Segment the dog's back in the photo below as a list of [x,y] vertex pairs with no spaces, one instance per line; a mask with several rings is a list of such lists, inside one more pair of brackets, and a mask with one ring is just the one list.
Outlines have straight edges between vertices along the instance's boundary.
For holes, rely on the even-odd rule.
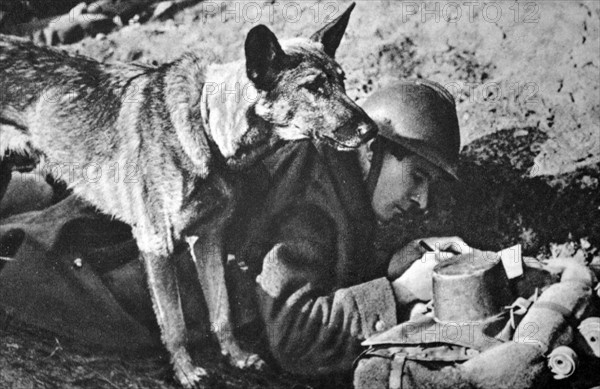
[[[43,168],[68,184],[73,190],[103,211],[131,224],[157,218],[154,214],[163,212],[159,204],[168,205],[170,212],[177,212],[179,204],[175,204],[185,191],[183,172],[191,169],[175,133],[165,99],[165,76],[168,69],[178,65],[170,64],[157,69],[131,65],[106,65],[81,56],[72,56],[56,50],[40,47],[21,39],[0,36],[0,89],[4,93],[0,101],[0,133],[3,143],[0,149],[0,159],[10,152],[40,154],[45,160]],[[157,205],[155,210],[143,206],[150,203]],[[201,79],[196,89],[201,89]]]
[[140,84],[133,85],[131,80],[137,76],[141,84],[145,69],[127,66],[114,66],[104,65],[84,57],[75,57],[59,51],[37,46],[25,40],[0,36],[0,84],[3,95],[0,101],[0,119],[5,130],[10,125],[28,135],[28,146],[22,145],[27,151],[42,150],[53,153],[45,156],[51,161],[70,162],[84,162],[93,159],[98,162],[108,157],[119,142],[117,124],[123,104],[136,102],[134,92],[140,89]]

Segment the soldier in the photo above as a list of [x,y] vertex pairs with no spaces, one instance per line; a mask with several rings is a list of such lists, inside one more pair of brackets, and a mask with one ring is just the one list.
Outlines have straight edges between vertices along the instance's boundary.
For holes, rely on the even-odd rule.
[[[262,262],[262,269],[257,278],[258,303],[273,355],[284,369],[300,374],[317,375],[348,372],[361,349],[360,343],[375,332],[383,331],[409,318],[411,310],[420,302],[429,300],[431,295],[431,272],[436,260],[419,261],[428,246],[438,251],[455,251],[469,249],[458,237],[434,238],[412,241],[388,259],[388,272],[368,281],[336,289],[336,277],[340,277],[340,259],[330,261],[331,251],[315,249],[337,244],[334,237],[328,244],[325,237],[330,229],[326,216],[319,220],[318,212],[307,208],[295,219],[286,214],[287,219],[296,220],[277,228],[294,232],[274,240],[274,244]],[[379,136],[360,153],[360,162],[372,208],[379,224],[384,225],[398,219],[412,220],[428,208],[430,187],[435,181],[448,178],[456,181],[460,138],[455,103],[450,93],[437,83],[421,80],[399,82],[375,92],[364,102],[363,107],[379,126]],[[369,272],[368,266],[377,267],[377,261],[362,258],[359,272]],[[299,219],[308,220],[314,231],[298,232]],[[306,241],[311,249],[297,249]],[[408,225],[404,234],[409,235],[412,226]],[[277,207],[276,201],[269,201],[270,207]]]

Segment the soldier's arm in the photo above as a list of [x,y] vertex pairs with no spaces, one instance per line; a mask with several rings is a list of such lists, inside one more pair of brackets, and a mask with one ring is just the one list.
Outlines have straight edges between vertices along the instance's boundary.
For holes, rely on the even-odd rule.
[[269,344],[274,356],[285,370],[298,374],[317,375],[350,371],[354,360],[361,351],[361,342],[374,333],[385,330],[398,323],[398,319],[405,316],[414,302],[409,293],[392,284],[385,278],[377,279],[351,287],[334,290],[331,269],[335,261],[328,255],[326,246],[313,244],[304,238],[287,240],[274,246],[264,259],[261,274],[257,277],[258,301],[267,332]]

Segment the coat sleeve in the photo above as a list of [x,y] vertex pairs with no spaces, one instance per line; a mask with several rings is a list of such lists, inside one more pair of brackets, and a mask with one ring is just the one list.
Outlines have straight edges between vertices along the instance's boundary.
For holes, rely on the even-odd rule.
[[351,369],[353,361],[361,351],[361,342],[374,333],[386,330],[397,323],[397,309],[402,309],[402,305],[398,306],[390,283],[386,278],[382,278],[347,288],[332,290],[330,286],[333,282],[325,266],[314,266],[314,252],[307,254],[307,250],[297,249],[293,243],[279,243],[272,248],[263,261],[262,271],[257,278],[257,291],[259,307],[266,327],[271,352],[285,370],[302,375],[317,375],[346,372]]

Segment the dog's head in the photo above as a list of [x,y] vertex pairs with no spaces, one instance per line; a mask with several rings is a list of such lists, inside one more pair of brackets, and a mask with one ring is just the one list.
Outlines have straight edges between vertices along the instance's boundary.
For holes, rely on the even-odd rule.
[[348,24],[349,17],[354,5],[353,3],[342,15],[308,38],[300,38],[279,42],[275,35],[264,25],[255,26],[248,34],[245,44],[246,67],[247,75],[258,91],[253,109],[255,115],[270,125],[278,137],[285,140],[312,139],[328,143],[340,150],[354,149],[376,134],[376,125],[358,105],[346,95],[344,83],[344,72],[333,58]]

